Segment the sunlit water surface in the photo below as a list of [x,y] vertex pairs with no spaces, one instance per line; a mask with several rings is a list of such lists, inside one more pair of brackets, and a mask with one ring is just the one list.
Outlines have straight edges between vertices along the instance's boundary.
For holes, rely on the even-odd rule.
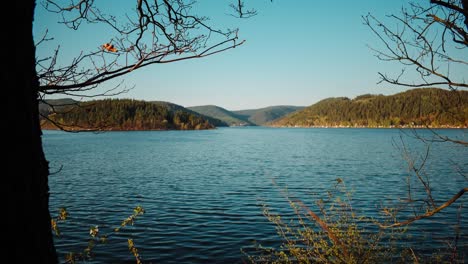
[[[402,156],[400,135],[408,144],[409,150],[422,156],[425,152],[421,143],[406,136],[398,129],[282,129],[251,127],[247,128],[225,128],[203,131],[163,131],[87,133],[72,133],[45,131],[43,138],[46,155],[50,162],[52,173],[63,166],[62,170],[50,177],[50,211],[56,217],[59,207],[67,207],[69,219],[59,225],[62,235],[54,240],[62,262],[66,253],[83,251],[88,244],[90,226],[98,225],[101,234],[111,234],[138,204],[147,212],[137,219],[134,225],[110,236],[107,244],[93,248],[94,256],[89,262],[104,263],[134,262],[134,258],[128,250],[127,239],[132,238],[144,261],[156,263],[241,263],[245,257],[240,249],[250,252],[255,242],[269,246],[280,246],[280,241],[274,226],[262,215],[262,205],[267,204],[272,210],[291,217],[292,211],[283,195],[286,188],[290,195],[300,199],[314,209],[315,199],[326,197],[326,191],[332,189],[337,178],[341,178],[352,193],[354,209],[363,215],[376,218],[381,207],[407,194],[407,164]],[[429,173],[434,196],[441,200],[449,198],[467,184],[465,177],[468,170],[468,148],[449,143],[432,144],[426,167]],[[420,222],[411,229],[411,242],[422,252],[435,245],[452,241],[456,234],[455,225],[460,220],[461,252],[467,251],[467,231],[468,223],[466,209],[456,210],[462,205],[466,207],[467,198],[463,198],[437,217]],[[442,134],[467,140],[466,130],[438,130]],[[430,132],[418,131],[429,136]]]

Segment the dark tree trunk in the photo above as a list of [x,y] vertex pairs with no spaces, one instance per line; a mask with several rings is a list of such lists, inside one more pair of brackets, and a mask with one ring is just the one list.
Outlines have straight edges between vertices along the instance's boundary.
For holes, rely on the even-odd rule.
[[7,12],[12,14],[9,22],[4,26],[15,32],[3,32],[2,64],[7,65],[2,71],[2,89],[8,93],[7,113],[8,117],[7,129],[7,135],[4,139],[5,153],[8,157],[7,162],[8,171],[6,175],[2,173],[5,180],[9,182],[7,186],[7,207],[6,212],[7,223],[4,234],[12,234],[4,237],[8,248],[6,253],[8,258],[13,256],[13,263],[57,263],[57,258],[52,237],[48,204],[49,195],[48,184],[48,177],[49,171],[42,147],[41,134],[38,112],[38,81],[35,68],[35,49],[32,30],[35,4],[35,0],[27,0],[23,1],[15,1],[14,7],[6,8]]
[[468,0],[463,0],[462,3],[463,8],[465,17],[465,20],[464,20],[467,31],[468,29]]

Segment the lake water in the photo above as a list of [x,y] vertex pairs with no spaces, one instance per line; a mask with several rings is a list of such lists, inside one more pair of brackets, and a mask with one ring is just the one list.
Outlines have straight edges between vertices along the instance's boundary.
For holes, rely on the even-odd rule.
[[[146,213],[137,219],[135,224],[110,237],[108,243],[94,247],[95,257],[89,262],[104,263],[135,263],[127,247],[127,238],[133,238],[144,262],[163,263],[242,263],[244,256],[240,251],[252,249],[255,241],[265,245],[275,246],[280,243],[274,227],[262,214],[262,204],[268,204],[271,209],[286,215],[291,215],[291,210],[281,191],[287,189],[289,193],[312,207],[317,197],[326,197],[326,191],[334,187],[336,178],[342,178],[349,190],[353,190],[353,206],[360,214],[377,217],[380,206],[406,195],[407,164],[399,150],[401,131],[396,129],[289,129],[249,127],[245,128],[224,128],[202,131],[158,131],[90,133],[68,133],[56,131],[44,131],[43,143],[52,173],[62,166],[62,171],[50,176],[50,211],[56,217],[59,207],[66,207],[70,215],[67,221],[59,224],[62,236],[54,240],[62,262],[66,253],[83,251],[87,246],[90,226],[98,224],[101,234],[109,233],[131,214],[134,207],[141,204]],[[432,144],[427,164],[434,195],[440,200],[449,198],[467,184],[468,160],[468,148],[450,143]],[[414,225],[412,241],[421,251],[455,237],[454,226],[460,220],[462,251],[468,252],[467,240],[468,215],[465,208],[461,210],[461,217],[457,217],[457,210],[462,204],[466,207],[466,196],[437,216]],[[467,140],[466,130],[437,130],[442,134]],[[403,135],[411,151],[425,152],[420,142]],[[429,131],[418,131],[429,136]]]

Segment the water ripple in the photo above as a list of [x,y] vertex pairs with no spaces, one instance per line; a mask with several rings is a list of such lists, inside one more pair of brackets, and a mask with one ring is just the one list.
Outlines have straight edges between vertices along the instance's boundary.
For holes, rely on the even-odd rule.
[[[144,261],[150,263],[242,263],[241,248],[251,250],[255,241],[268,246],[278,246],[280,242],[274,226],[262,215],[262,206],[267,205],[273,213],[281,213],[286,219],[295,216],[284,196],[286,190],[292,197],[303,200],[315,211],[315,200],[326,197],[326,191],[333,187],[337,178],[342,178],[349,189],[353,191],[352,200],[356,212],[377,218],[379,207],[405,194],[406,166],[399,152],[392,146],[392,138],[398,137],[398,130],[346,129],[280,129],[246,128],[242,129],[220,129],[213,131],[124,132],[70,134],[58,132],[45,132],[44,139],[45,150],[53,170],[63,164],[63,171],[50,177],[51,196],[50,203],[51,215],[56,215],[59,207],[66,207],[70,214],[69,219],[60,225],[63,236],[55,240],[62,262],[67,252],[77,252],[87,247],[89,226],[98,225],[102,233],[109,233],[131,214],[134,207],[140,204],[147,211],[136,223],[111,236],[108,244],[95,246],[95,256],[89,263],[134,263],[133,256],[128,252],[127,239],[132,237]],[[468,149],[433,145],[435,156],[430,161],[433,175],[444,175],[431,178],[435,193],[443,199],[450,197],[452,191],[466,184],[448,164],[449,160],[468,170]],[[415,224],[412,233],[413,241],[423,250],[454,236],[457,209],[447,209],[444,214]],[[467,217],[462,218],[460,236],[466,240]],[[457,206],[468,201],[464,197]],[[443,131],[454,134],[458,131]]]

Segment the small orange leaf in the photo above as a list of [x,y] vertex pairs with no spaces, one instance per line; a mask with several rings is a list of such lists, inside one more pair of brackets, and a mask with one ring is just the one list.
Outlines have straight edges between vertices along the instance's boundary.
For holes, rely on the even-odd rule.
[[106,50],[110,52],[116,52],[118,51],[112,44],[106,43],[103,45],[101,46]]

